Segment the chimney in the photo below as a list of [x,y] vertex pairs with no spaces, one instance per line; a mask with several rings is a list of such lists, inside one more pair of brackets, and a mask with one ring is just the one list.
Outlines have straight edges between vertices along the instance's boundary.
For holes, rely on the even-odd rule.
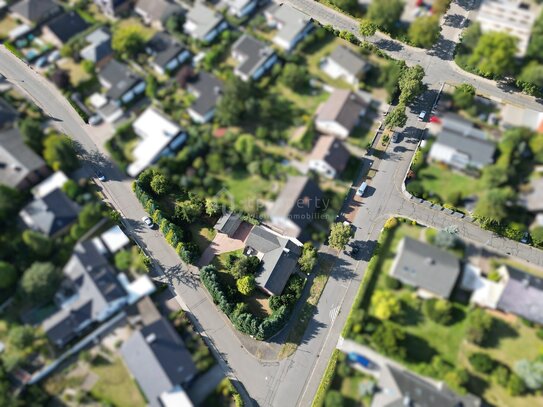
[[145,337],[146,342],[150,344],[154,342],[156,339],[156,334],[154,333],[152,333]]

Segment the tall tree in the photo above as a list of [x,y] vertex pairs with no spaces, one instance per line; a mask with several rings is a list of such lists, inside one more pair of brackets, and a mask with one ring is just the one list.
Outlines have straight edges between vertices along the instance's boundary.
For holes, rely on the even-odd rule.
[[374,22],[378,27],[384,31],[392,31],[397,23],[398,23],[404,8],[404,3],[400,0],[381,0],[379,1],[372,1],[369,6],[367,16],[370,20]]
[[508,212],[507,208],[510,202],[514,201],[515,195],[513,190],[509,187],[505,188],[497,188],[486,191],[480,198],[477,203],[474,213],[474,217],[483,225],[486,226],[499,224],[507,218]]
[[412,22],[409,28],[408,35],[411,42],[414,45],[418,47],[431,48],[439,38],[440,31],[439,18],[438,16],[424,16],[416,19]]
[[506,33],[490,31],[482,35],[468,60],[468,64],[476,69],[481,76],[496,78],[501,77],[514,71],[515,65],[515,57],[517,50],[517,39]]
[[344,250],[350,239],[352,235],[351,227],[349,224],[339,223],[334,223],[331,228],[329,239],[329,245],[334,248],[340,250]]
[[51,134],[45,139],[43,155],[46,162],[50,166],[56,171],[61,170],[65,172],[70,172],[79,167],[79,163],[74,146],[73,141],[68,137],[64,135]]
[[475,88],[470,84],[464,83],[457,86],[454,91],[453,96],[454,103],[458,108],[462,109],[466,109],[473,105],[474,100],[476,92]]
[[404,104],[398,104],[386,117],[384,123],[385,127],[389,129],[399,128],[404,127],[407,122],[406,107]]
[[19,122],[19,130],[26,144],[36,152],[36,153],[41,154],[43,150],[43,142],[45,135],[41,127],[41,123],[35,119],[29,118],[25,118]]
[[363,37],[364,41],[366,41],[366,38],[372,36],[376,33],[377,29],[377,25],[372,21],[369,19],[365,18],[361,20],[359,27],[359,32]]
[[143,32],[143,28],[138,24],[127,24],[125,25],[120,25],[113,31],[112,40],[112,48],[118,53],[127,57],[132,58],[138,54],[143,49],[145,42],[145,38]]
[[29,229],[24,231],[22,235],[22,239],[25,244],[37,258],[44,260],[50,255],[53,247],[53,241],[42,233],[38,232]]
[[51,263],[43,263],[37,262],[32,264],[32,266],[24,272],[21,282],[21,290],[26,299],[34,303],[46,302],[52,299],[53,296],[56,291],[61,280],[61,272]]

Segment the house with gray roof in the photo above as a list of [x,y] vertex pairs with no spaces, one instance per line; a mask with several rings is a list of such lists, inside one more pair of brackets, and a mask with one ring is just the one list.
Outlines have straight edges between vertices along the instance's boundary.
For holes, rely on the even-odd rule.
[[397,249],[397,253],[390,271],[390,276],[399,280],[404,284],[418,288],[420,297],[440,297],[445,299],[449,298],[456,284],[460,274],[460,260],[452,254],[439,248],[409,237],[404,237],[400,242]]
[[53,44],[57,47],[61,47],[73,38],[74,38],[86,30],[90,25],[75,11],[68,11],[57,16],[44,24],[42,31],[42,38],[48,42]]
[[256,39],[248,34],[244,34],[232,45],[232,56],[238,63],[234,70],[234,74],[245,81],[252,80],[259,80],[278,60],[277,55],[272,48],[263,42]]
[[30,187],[36,184],[49,175],[50,172],[44,160],[25,144],[19,132],[16,128],[0,131],[0,184],[6,185],[12,188],[22,190]]
[[68,229],[77,219],[80,209],[78,205],[67,197],[63,191],[57,188],[51,191],[42,197],[36,198],[25,206],[20,212],[20,216],[28,228],[40,232],[49,237],[55,237],[65,233]]
[[57,311],[43,321],[42,328],[50,340],[58,347],[62,347],[78,336],[93,324],[103,322],[117,312],[126,305],[128,298],[127,292],[117,278],[116,273],[114,269],[91,240],[76,244],[72,255],[63,270],[64,279],[55,296],[55,302],[57,306]]
[[363,58],[361,55],[350,48],[342,45],[339,45],[322,61],[320,67],[325,73],[333,79],[341,79],[354,86],[358,86],[358,83],[371,68],[370,62]]
[[228,9],[228,13],[240,19],[244,18],[248,16],[255,10],[258,5],[258,0],[225,0],[225,5],[226,3]]
[[196,98],[187,110],[192,120],[197,123],[207,123],[213,119],[216,106],[221,95],[223,87],[223,82],[213,75],[203,71],[200,71],[197,75],[191,78],[189,82],[187,82],[187,90]]
[[227,212],[221,216],[217,222],[214,226],[214,228],[217,232],[225,234],[231,238],[238,229],[242,222],[240,215],[234,212]]
[[[179,406],[191,405],[190,400],[186,395],[182,386],[191,381],[197,373],[197,369],[188,350],[179,335],[165,318],[161,317],[137,330],[124,342],[120,349],[120,353],[126,365],[142,390],[150,407]],[[174,404],[167,401],[176,399]]]
[[123,13],[128,11],[132,5],[133,0],[93,0],[93,1],[104,15],[111,19],[115,19],[119,17]]
[[184,46],[171,36],[163,32],[157,32],[146,45],[146,53],[151,56],[150,64],[158,74],[163,75],[174,71],[181,65],[189,60],[191,56],[191,52]]
[[186,16],[186,21],[184,25],[184,30],[191,38],[207,43],[212,42],[219,34],[228,28],[228,23],[220,13],[206,6],[201,1],[195,1],[194,5],[188,12]]
[[381,364],[378,378],[378,386],[379,390],[373,395],[371,407],[400,407],[404,406],[411,407],[480,407],[482,404],[480,399],[472,394],[460,395],[450,390],[446,384],[434,382],[401,368],[387,364]]
[[56,2],[52,0],[22,0],[10,6],[11,15],[16,19],[22,20],[25,24],[32,25],[37,25],[42,23],[62,12],[62,7]]
[[338,139],[330,135],[321,135],[317,141],[309,157],[308,165],[309,169],[329,178],[334,178],[343,171],[346,167],[350,158],[350,153],[341,140]]
[[329,97],[327,101],[320,105],[315,120],[315,126],[317,130],[323,133],[332,135],[342,139],[346,139],[354,128],[359,124],[362,116],[364,116],[369,106],[368,102],[359,94],[348,90],[340,89],[336,89]]
[[310,178],[306,176],[289,176],[285,185],[268,213],[270,217],[272,225],[281,230],[285,235],[296,238],[300,236],[304,228],[314,219],[317,212],[325,210],[326,203],[323,199],[323,194],[316,183]]
[[87,45],[81,50],[80,55],[82,58],[91,62],[99,69],[113,58],[113,50],[111,44],[111,35],[107,28],[103,27],[100,27],[86,36],[85,39]]
[[268,25],[277,30],[273,38],[273,42],[279,47],[288,52],[292,51],[295,47],[313,28],[312,20],[309,16],[285,3],[279,4],[273,3],[264,12]]
[[261,225],[253,227],[246,240],[244,254],[252,256],[257,256],[261,261],[259,268],[256,275],[256,282],[257,286],[269,295],[280,295],[292,273],[294,273],[297,267],[297,263],[302,251],[302,244],[296,240],[279,234]]
[[137,0],[134,10],[142,19],[144,23],[150,25],[159,30],[164,30],[168,18],[174,15],[184,14],[185,10],[178,4],[172,1],[166,0]]

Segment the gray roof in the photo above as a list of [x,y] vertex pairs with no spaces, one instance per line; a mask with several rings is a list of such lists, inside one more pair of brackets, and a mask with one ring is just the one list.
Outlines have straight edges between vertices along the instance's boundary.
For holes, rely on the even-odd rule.
[[22,0],[10,7],[11,11],[12,11],[33,22],[38,23],[60,12],[62,9],[55,1],[49,0]]
[[157,32],[148,43],[147,46],[150,52],[154,55],[153,60],[154,63],[161,67],[165,67],[172,59],[177,58],[180,54],[186,50],[186,48],[172,37],[164,32]]
[[454,288],[460,272],[460,266],[459,259],[450,253],[439,248],[408,237],[404,237],[398,246],[397,253],[390,275],[406,284],[420,288],[430,292],[443,298],[449,298]]
[[237,213],[229,212],[221,216],[221,217],[217,222],[214,227],[218,232],[226,234],[230,236],[238,229],[242,221],[240,217]]
[[269,212],[270,217],[288,218],[302,229],[306,225],[311,222],[311,217],[317,209],[319,204],[322,204],[323,193],[315,182],[307,176],[289,176],[285,185],[276,200],[273,206]]
[[506,265],[508,277],[504,290],[501,295],[497,305],[497,308],[503,311],[511,313],[536,323],[543,325],[543,279]]
[[483,130],[476,128],[474,124],[470,121],[456,113],[449,112],[444,115],[442,121],[442,125],[444,129],[464,135],[484,140],[486,139],[486,134]]
[[311,153],[309,159],[312,160],[320,160],[324,161],[338,172],[338,173],[344,170],[350,158],[350,153],[349,151],[340,140],[330,135],[324,135],[320,136]]
[[261,226],[254,226],[246,240],[245,245],[250,248],[262,254],[261,265],[255,280],[259,286],[264,288],[274,295],[280,295],[284,288],[289,278],[296,269],[298,259],[301,254],[301,247],[289,238],[280,236]]
[[32,201],[24,207],[22,211],[23,219],[28,216],[32,222],[31,226],[48,236],[52,236],[72,223],[76,220],[80,210],[79,206],[69,199],[64,192],[59,189],[55,189],[43,197]]
[[529,190],[521,195],[520,200],[527,210],[533,212],[543,212],[543,178],[530,179]]
[[2,98],[0,98],[0,129],[4,128],[9,127],[14,123],[18,116],[18,112],[6,101]]
[[127,92],[139,83],[143,79],[131,71],[129,67],[115,60],[111,60],[100,70],[99,75],[101,78],[111,85],[107,92],[107,96],[115,101],[120,98]]
[[346,71],[355,76],[358,75],[369,67],[370,63],[363,58],[358,54],[349,48],[342,45],[335,48],[328,58],[333,61],[340,66]]
[[74,37],[86,30],[90,26],[76,11],[70,11],[57,16],[46,24],[46,27],[64,44]]
[[91,61],[95,63],[100,61],[113,53],[111,45],[111,38],[110,34],[106,28],[102,27],[90,33],[85,39],[89,43],[86,47],[81,50],[81,57],[87,60]]
[[232,52],[241,55],[242,60],[236,68],[240,72],[251,77],[254,72],[264,64],[268,59],[274,55],[274,52],[272,48],[263,42],[258,40],[251,36],[244,34],[232,45]]
[[224,20],[224,18],[221,14],[198,1],[194,1],[194,6],[190,8],[186,16],[187,22],[191,22],[195,27],[194,31],[191,32],[191,36],[200,39],[204,39],[204,37]]
[[496,148],[495,143],[491,141],[464,135],[445,128],[439,134],[436,141],[436,144],[440,144],[452,148],[458,152],[466,155],[469,159],[471,165],[478,166],[484,166],[493,163],[494,159],[493,159]]
[[112,302],[126,297],[127,293],[116,277],[115,271],[108,261],[97,249],[94,243],[90,240],[76,245],[73,253],[63,270],[65,278],[61,288],[65,297],[67,292],[73,295],[74,300],[70,301],[57,312],[43,322],[42,326],[48,337],[55,343],[60,346],[64,345],[77,334],[77,327],[82,323],[89,320],[96,321],[98,316],[108,308]]
[[31,173],[45,167],[45,162],[31,149],[25,144],[18,130],[14,128],[0,132],[0,184],[4,184],[9,186],[15,188]]
[[203,116],[215,108],[223,88],[222,81],[207,72],[201,71],[192,81],[187,84],[187,87],[190,92],[195,95],[197,99],[193,103],[190,107],[192,110]]
[[319,121],[332,121],[338,123],[350,131],[356,126],[360,118],[360,113],[368,107],[368,104],[358,95],[352,91],[340,89],[336,89],[329,97],[328,99],[319,109],[316,120]]
[[172,15],[181,13],[185,10],[181,6],[173,2],[165,0],[138,0],[136,6],[136,10],[140,10],[144,12],[151,21],[159,21],[163,23]]
[[159,398],[163,393],[171,391],[176,385],[180,385],[191,379],[197,371],[191,356],[180,337],[167,320],[162,318],[136,331],[122,346],[120,351],[126,364],[142,389],[151,407],[162,407]]
[[280,23],[281,27],[277,32],[276,36],[289,43],[291,43],[311,22],[311,18],[306,14],[284,3],[283,3],[270,9],[269,13],[272,14],[274,19]]

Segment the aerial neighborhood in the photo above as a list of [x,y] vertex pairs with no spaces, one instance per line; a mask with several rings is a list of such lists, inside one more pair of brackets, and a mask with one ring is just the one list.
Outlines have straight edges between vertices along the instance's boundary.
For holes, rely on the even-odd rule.
[[0,406],[230,407],[252,406],[467,407],[533,407],[543,406],[543,5],[537,0],[379,0],[221,0],[0,0]]

